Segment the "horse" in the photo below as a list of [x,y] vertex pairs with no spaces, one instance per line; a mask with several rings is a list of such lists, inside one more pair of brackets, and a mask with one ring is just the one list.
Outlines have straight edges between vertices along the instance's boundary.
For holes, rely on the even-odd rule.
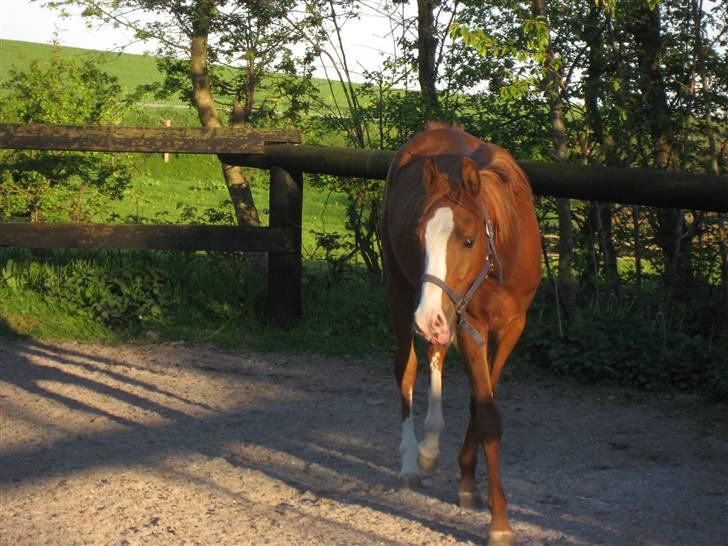
[[[382,249],[390,322],[396,341],[394,367],[401,400],[400,487],[407,488],[420,484],[420,474],[431,474],[438,464],[439,440],[444,424],[442,409],[442,376],[444,360],[450,346],[455,342],[464,357],[471,384],[469,422],[459,457],[460,475],[458,503],[467,508],[479,508],[483,502],[477,491],[475,473],[479,443],[484,448],[487,465],[488,491],[487,503],[491,514],[489,545],[515,544],[515,535],[508,521],[506,498],[500,476],[499,459],[503,423],[493,396],[505,363],[521,335],[526,322],[526,313],[541,281],[541,241],[529,181],[511,155],[501,147],[483,141],[455,126],[432,123],[410,139],[397,151],[387,174],[382,221]],[[416,334],[426,339],[430,378],[429,397],[423,441],[418,444],[414,428],[412,407],[417,361],[413,342]]]

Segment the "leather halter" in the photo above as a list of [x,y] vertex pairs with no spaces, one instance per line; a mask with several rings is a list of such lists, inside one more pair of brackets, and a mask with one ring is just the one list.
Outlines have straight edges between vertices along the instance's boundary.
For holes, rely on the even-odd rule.
[[464,295],[460,295],[447,285],[445,281],[431,274],[423,274],[422,283],[429,282],[436,285],[444,291],[452,301],[455,307],[455,311],[458,318],[457,326],[470,334],[473,338],[481,347],[485,345],[485,341],[482,336],[477,330],[466,318],[466,309],[470,301],[478,289],[488,276],[492,273],[494,266],[494,261],[499,262],[498,275],[498,281],[502,284],[502,269],[496,252],[494,238],[495,240],[493,225],[488,216],[487,209],[484,208],[485,226],[487,238],[488,252],[482,269],[477,277],[468,289]]

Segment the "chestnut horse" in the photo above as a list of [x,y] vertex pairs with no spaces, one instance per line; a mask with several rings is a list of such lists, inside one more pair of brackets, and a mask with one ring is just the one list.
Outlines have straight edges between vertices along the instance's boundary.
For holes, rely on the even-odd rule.
[[[494,400],[495,390],[506,360],[524,329],[527,311],[541,280],[541,245],[531,189],[525,175],[508,152],[492,144],[487,144],[460,129],[431,123],[426,130],[412,137],[398,152],[388,172],[383,215],[383,254],[390,318],[396,341],[395,372],[401,395],[402,432],[400,481],[404,488],[419,482],[420,472],[429,474],[437,467],[440,434],[444,426],[441,401],[443,361],[451,343],[456,342],[464,355],[471,383],[470,419],[459,458],[460,470],[459,505],[473,508],[481,502],[476,489],[475,474],[478,445],[483,444],[488,468],[488,506],[491,512],[490,544],[514,544],[515,538],[507,517],[507,504],[499,472],[499,450],[502,436],[500,415]],[[417,360],[413,344],[414,332],[426,339],[431,381],[423,442],[418,445],[414,429],[412,407]]]

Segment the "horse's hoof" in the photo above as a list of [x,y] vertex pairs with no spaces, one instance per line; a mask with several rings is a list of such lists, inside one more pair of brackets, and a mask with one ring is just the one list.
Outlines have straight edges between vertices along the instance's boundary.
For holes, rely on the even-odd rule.
[[513,531],[490,531],[489,535],[488,546],[517,546],[515,534]]
[[418,454],[418,464],[419,468],[423,474],[428,475],[433,474],[436,469],[438,465],[439,457],[431,458],[424,456],[420,451]]
[[459,492],[458,497],[458,506],[464,509],[478,511],[485,509],[485,504],[481,495],[477,492],[470,492],[466,491],[464,492]]
[[401,474],[399,477],[399,489],[402,491],[408,491],[422,486],[421,477],[417,474]]

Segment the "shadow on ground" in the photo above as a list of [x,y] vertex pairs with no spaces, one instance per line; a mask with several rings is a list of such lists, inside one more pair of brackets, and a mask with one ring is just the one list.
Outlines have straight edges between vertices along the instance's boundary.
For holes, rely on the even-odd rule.
[[[359,543],[364,544],[483,543],[488,515],[461,510],[452,504],[457,487],[456,455],[465,428],[467,383],[456,371],[445,385],[447,427],[440,470],[417,492],[396,491],[399,427],[394,382],[384,363],[351,363],[303,355],[235,353],[181,344],[145,347],[102,347],[0,339],[0,394],[3,429],[0,446],[0,486],[4,514],[0,535],[28,544],[44,536],[49,542],[164,543],[169,540],[209,543]],[[620,391],[550,387],[521,382],[504,385],[501,395],[505,433],[503,472],[514,524],[524,544],[725,544],[723,517],[728,503],[725,407],[704,407],[692,399],[627,401]],[[419,381],[417,400],[424,415],[425,381]]]

